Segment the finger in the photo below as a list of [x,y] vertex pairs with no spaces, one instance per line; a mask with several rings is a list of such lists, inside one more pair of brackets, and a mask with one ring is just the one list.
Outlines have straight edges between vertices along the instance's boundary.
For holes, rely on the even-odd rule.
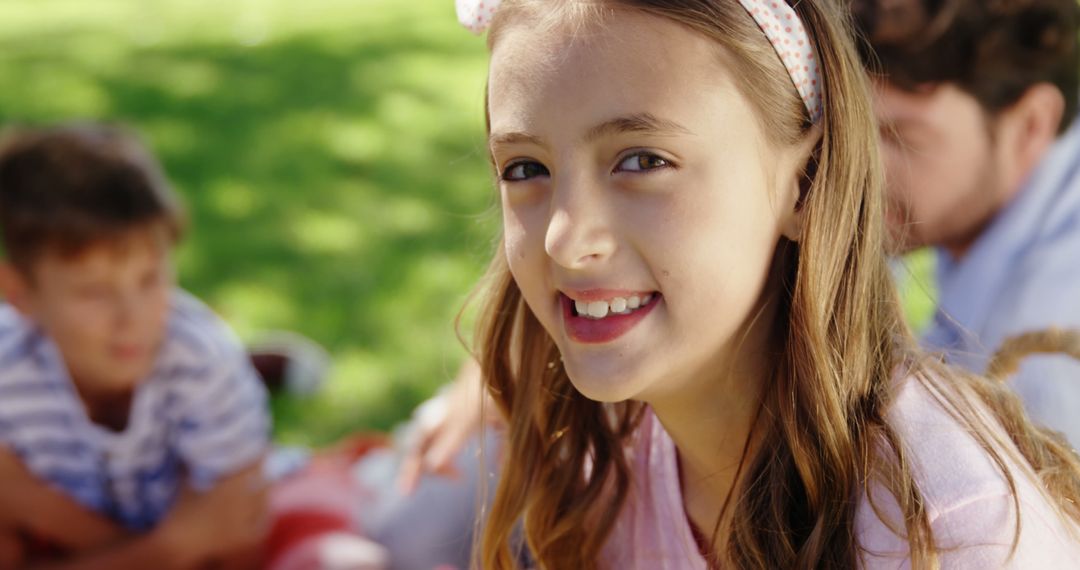
[[399,468],[399,475],[397,479],[397,486],[400,492],[405,495],[411,494],[414,490],[425,470],[425,458],[431,447],[436,441],[441,430],[437,427],[424,427],[418,425],[409,437],[405,453]]
[[441,467],[437,470],[432,469],[429,472],[440,477],[453,480],[457,480],[461,478],[461,472],[455,464],[451,463]]
[[461,475],[460,471],[455,461],[451,460],[447,461],[442,461],[425,465],[424,473],[440,477],[451,479],[459,479]]
[[432,445],[431,449],[424,457],[424,465],[427,470],[436,473],[444,473],[450,470],[454,470],[454,461],[464,448],[467,440],[471,434],[471,429],[458,429],[449,432]]
[[416,487],[423,468],[421,455],[413,453],[409,453],[403,460],[399,468],[399,475],[396,482],[396,485],[400,493],[407,496],[412,494]]

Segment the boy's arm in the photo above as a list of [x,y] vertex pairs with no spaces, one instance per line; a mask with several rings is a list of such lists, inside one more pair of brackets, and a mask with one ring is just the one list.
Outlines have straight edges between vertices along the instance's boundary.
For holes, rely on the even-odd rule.
[[0,528],[0,570],[7,570],[21,567],[25,558],[23,545],[17,531],[11,528]]
[[173,549],[164,535],[152,531],[152,533],[128,540],[122,544],[91,553],[78,555],[67,561],[41,564],[32,564],[26,570],[132,570],[150,568],[165,570],[190,570],[196,567],[192,564],[185,565],[186,559]]
[[124,537],[126,532],[105,518],[85,508],[39,479],[27,469],[17,456],[0,443],[0,481],[4,482],[0,487],[0,528],[25,531],[45,539],[73,552],[81,552],[111,544]]
[[169,515],[155,530],[112,547],[83,555],[68,561],[31,567],[32,570],[140,570],[147,568],[166,570],[191,570],[207,563],[257,551],[266,533],[266,485],[262,476],[261,461],[223,479],[207,492],[198,493],[186,488]]
[[[188,488],[182,494],[178,502],[162,525],[162,532],[166,533],[173,548],[194,553],[195,564],[219,563],[223,560],[249,559],[253,553],[260,554],[269,530],[269,485],[263,473],[263,456],[241,469],[221,479],[208,491],[200,493]],[[235,565],[225,566],[232,569]]]

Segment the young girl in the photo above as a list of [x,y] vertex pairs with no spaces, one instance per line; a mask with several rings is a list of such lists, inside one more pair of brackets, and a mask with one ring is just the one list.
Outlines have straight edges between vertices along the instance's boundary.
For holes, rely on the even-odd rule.
[[488,108],[491,158],[499,179],[504,234],[490,271],[480,328],[480,360],[489,391],[509,424],[501,480],[485,526],[479,563],[489,570],[515,566],[519,521],[538,567],[551,569],[864,568],[1062,568],[1080,561],[1080,462],[1057,438],[1032,426],[1006,387],[947,368],[920,355],[901,317],[884,258],[882,182],[867,85],[838,0],[507,0],[495,10],[489,0],[473,6],[467,22],[481,27],[491,15]]

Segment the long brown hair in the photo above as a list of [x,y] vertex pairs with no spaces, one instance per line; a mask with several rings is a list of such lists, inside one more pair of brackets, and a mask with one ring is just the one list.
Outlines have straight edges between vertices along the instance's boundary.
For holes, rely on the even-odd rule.
[[[1080,464],[1065,445],[1029,424],[1016,398],[1003,385],[957,373],[920,355],[902,318],[886,260],[882,176],[867,84],[840,0],[805,0],[792,3],[815,43],[824,81],[823,133],[803,200],[804,226],[798,243],[783,241],[776,250],[782,274],[782,301],[776,323],[778,352],[784,354],[764,388],[763,410],[754,427],[760,451],[745,458],[744,483],[733,500],[730,532],[717,548],[718,559],[740,568],[853,568],[861,556],[854,526],[856,507],[871,484],[881,485],[897,500],[902,520],[885,521],[907,538],[914,568],[934,567],[936,555],[929,519],[900,438],[886,420],[894,377],[913,374],[960,420],[968,424],[1013,486],[1002,445],[1020,453],[1042,478],[1055,502],[1071,517],[1080,521]],[[516,529],[522,521],[527,547],[541,569],[596,569],[599,555],[626,498],[633,477],[623,452],[641,417],[641,403],[604,404],[586,399],[575,390],[560,363],[557,347],[524,302],[500,246],[488,271],[478,327],[479,357],[488,390],[509,424],[499,486],[484,528],[478,563],[490,570],[516,567]],[[573,24],[590,24],[611,9],[637,10],[679,23],[710,38],[729,53],[745,94],[755,104],[766,133],[779,143],[798,141],[812,128],[804,106],[772,46],[736,0],[611,0],[595,2],[507,0],[497,14],[488,41],[495,47],[508,20],[521,17],[577,19]],[[1014,442],[994,441],[969,399],[978,397]]]

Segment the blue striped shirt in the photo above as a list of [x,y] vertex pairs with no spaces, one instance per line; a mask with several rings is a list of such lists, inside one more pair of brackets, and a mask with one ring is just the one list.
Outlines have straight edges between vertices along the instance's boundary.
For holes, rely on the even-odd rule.
[[265,391],[243,348],[226,325],[198,300],[179,290],[174,293],[165,339],[151,374],[135,388],[128,423],[121,433],[91,423],[53,341],[8,305],[0,304],[0,444],[13,449],[32,473],[89,508],[134,531],[150,529],[165,516],[185,482],[197,489],[209,489],[219,478],[251,464],[268,451],[270,422]]

